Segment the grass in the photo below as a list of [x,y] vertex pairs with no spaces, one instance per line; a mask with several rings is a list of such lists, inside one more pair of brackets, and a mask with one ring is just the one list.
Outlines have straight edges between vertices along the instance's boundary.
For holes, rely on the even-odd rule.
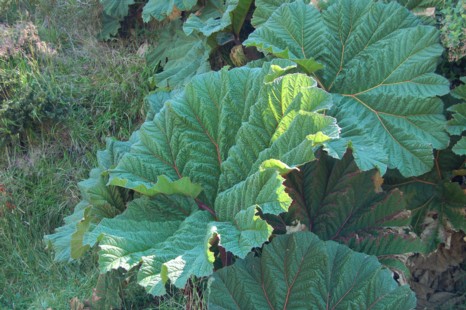
[[0,201],[0,263],[3,267],[0,271],[0,285],[3,289],[0,293],[0,308],[13,309],[44,309],[51,307],[55,309],[66,308],[69,299],[75,296],[84,297],[89,293],[96,278],[97,272],[90,257],[83,261],[68,265],[55,263],[50,252],[46,251],[42,238],[44,233],[48,233],[61,223],[62,216],[69,212],[78,198],[77,181],[93,163],[93,158],[89,155],[78,158],[66,154],[58,147],[54,148],[45,144],[40,147],[30,148],[27,153],[21,156],[17,155],[4,165],[0,171],[0,178],[3,190]]
[[[57,53],[45,56],[25,51],[13,57],[3,59],[0,65],[4,73],[12,74],[24,83],[15,84],[7,98],[22,109],[25,102],[38,105],[37,97],[19,98],[23,92],[18,85],[30,88],[32,84],[64,106],[64,110],[58,118],[38,117],[24,122],[26,129],[12,135],[4,147],[0,149],[0,266],[0,309],[70,309],[70,299],[76,297],[82,301],[90,298],[98,279],[95,253],[89,255],[82,260],[69,264],[53,262],[53,253],[46,249],[43,236],[50,233],[62,224],[63,217],[71,213],[80,196],[76,183],[86,178],[91,168],[96,165],[96,151],[104,147],[105,138],[111,136],[125,140],[138,127],[144,118],[144,96],[150,91],[145,74],[144,59],[136,54],[139,43],[136,39],[106,43],[98,42],[95,38],[98,28],[99,0],[0,0],[0,22],[13,26],[19,22],[32,22],[37,26],[40,39],[47,42]],[[145,296],[141,288],[134,284],[124,288],[123,308],[129,309],[138,304],[153,302],[152,298]],[[177,291],[172,298],[160,302],[158,309],[183,308],[182,297]]]

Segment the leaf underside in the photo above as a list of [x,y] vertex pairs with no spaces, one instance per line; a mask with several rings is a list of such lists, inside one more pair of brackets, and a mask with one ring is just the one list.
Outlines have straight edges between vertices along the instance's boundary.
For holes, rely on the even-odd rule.
[[300,172],[291,174],[289,178],[289,183],[295,190],[290,193],[295,202],[289,210],[293,220],[299,220],[301,224],[324,240],[332,240],[347,244],[354,250],[377,256],[381,258],[386,256],[425,251],[425,245],[414,235],[409,234],[409,227],[411,220],[411,213],[407,209],[407,205],[402,192],[396,189],[389,192],[384,192],[381,187],[383,181],[378,171],[374,170],[363,172],[358,169],[350,153],[346,154],[343,159],[338,161],[322,153],[318,160],[305,165]]

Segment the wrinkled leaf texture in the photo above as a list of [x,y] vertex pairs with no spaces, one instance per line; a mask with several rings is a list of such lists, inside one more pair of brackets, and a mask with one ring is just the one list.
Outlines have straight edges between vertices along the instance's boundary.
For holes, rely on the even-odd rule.
[[377,166],[384,174],[387,168],[397,168],[405,177],[420,175],[429,171],[433,166],[433,148],[443,149],[448,146],[449,139],[445,129],[445,120],[442,101],[436,97],[449,93],[449,82],[434,72],[438,58],[443,50],[440,44],[438,31],[433,27],[423,25],[420,20],[405,8],[394,2],[387,4],[370,0],[352,1],[347,0],[333,1],[327,9],[321,12],[314,7],[300,0],[280,6],[244,43],[248,46],[255,46],[261,51],[305,65],[310,62],[320,62],[325,68],[312,74],[321,87],[334,94],[336,103],[330,114],[336,117],[342,129],[341,138],[328,148],[333,157],[342,158],[347,146],[352,147],[356,163],[365,171]]
[[214,274],[209,284],[209,309],[345,309],[414,309],[416,305],[415,296],[408,286],[399,286],[393,279],[390,272],[382,267],[375,257],[355,252],[344,246],[332,241],[322,241],[309,231],[275,237],[270,244],[264,246],[261,257],[255,257],[252,253],[243,260],[237,260],[234,265],[221,269]]
[[[270,236],[272,229],[256,212],[277,215],[288,210],[292,200],[285,191],[283,173],[314,159],[314,153],[324,142],[338,137],[339,130],[334,118],[320,114],[331,106],[331,98],[326,92],[318,88],[314,79],[302,74],[290,74],[265,84],[264,79],[270,70],[268,64],[262,68],[242,68],[205,74],[194,78],[186,87],[184,93],[166,102],[160,112],[142,126],[131,149],[110,172],[110,185],[118,185],[147,195],[131,202],[123,213],[111,219],[105,219],[84,237],[83,244],[92,246],[98,243],[100,248],[99,261],[102,272],[120,268],[129,269],[139,265],[138,281],[153,295],[165,294],[165,285],[169,279],[176,287],[183,287],[191,276],[206,276],[212,273],[214,258],[210,248],[213,237],[218,236],[221,247],[242,258],[254,247],[261,246]],[[191,187],[202,186],[202,193],[185,191]]]

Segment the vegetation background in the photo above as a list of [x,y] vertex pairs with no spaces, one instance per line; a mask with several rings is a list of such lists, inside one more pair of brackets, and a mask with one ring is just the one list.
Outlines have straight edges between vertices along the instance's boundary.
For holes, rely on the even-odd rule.
[[[88,299],[99,276],[94,256],[71,264],[57,264],[43,242],[43,236],[62,224],[63,217],[69,214],[79,199],[77,182],[87,177],[90,168],[96,166],[96,151],[104,147],[106,137],[113,136],[125,140],[144,119],[144,97],[150,91],[144,58],[137,53],[142,35],[135,32],[125,38],[106,43],[97,41],[96,35],[100,28],[100,3],[96,0],[0,0],[0,266],[0,309],[69,309],[71,298]],[[124,301],[126,308],[131,308],[138,296],[141,292],[138,287],[128,288],[129,296]],[[167,302],[169,308],[176,307],[175,300]]]
[[[95,256],[91,255],[82,260],[68,264],[55,263],[51,254],[45,247],[43,236],[62,224],[63,217],[69,214],[79,200],[77,183],[86,177],[91,168],[96,166],[96,151],[104,147],[106,138],[112,136],[124,141],[145,119],[144,97],[153,89],[150,78],[153,73],[146,63],[142,54],[150,36],[151,26],[134,23],[122,30],[118,39],[107,42],[98,41],[96,37],[100,29],[101,7],[98,0],[0,0],[0,305],[0,309],[65,309],[82,307],[81,301],[92,298],[92,291],[99,279]],[[160,309],[181,309],[199,302],[195,289],[191,289],[189,294],[173,290],[168,298],[156,299],[149,297],[136,285],[130,284],[124,288],[123,305],[125,309],[155,308]],[[446,23],[444,45],[451,48],[451,53],[445,56],[451,60],[441,68],[447,74],[454,75],[452,80],[465,72],[465,45],[461,41],[465,20]],[[445,8],[453,10],[458,1],[446,0]]]

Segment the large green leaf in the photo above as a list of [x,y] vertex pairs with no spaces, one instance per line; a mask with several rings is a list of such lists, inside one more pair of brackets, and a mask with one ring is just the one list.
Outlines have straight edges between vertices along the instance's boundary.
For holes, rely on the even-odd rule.
[[414,309],[416,305],[415,296],[408,286],[400,286],[394,281],[390,272],[382,267],[375,257],[352,251],[345,246],[331,241],[324,242],[308,231],[275,237],[270,244],[264,246],[261,257],[256,257],[251,253],[246,259],[236,261],[235,265],[216,271],[209,282],[209,309],[348,309]]
[[360,168],[367,169],[371,163],[380,163],[388,160],[388,168],[398,168],[404,176],[420,175],[429,171],[433,166],[432,148],[441,149],[448,147],[448,136],[445,131],[445,120],[442,102],[435,97],[449,92],[449,82],[434,73],[438,58],[443,50],[440,44],[438,31],[433,27],[423,25],[413,14],[395,2],[387,4],[366,0],[351,1],[347,0],[332,1],[332,5],[321,13],[314,7],[298,1],[280,6],[263,25],[256,30],[244,43],[248,46],[255,46],[261,51],[292,60],[302,65],[315,60],[325,68],[313,74],[321,87],[335,94],[337,105],[329,112],[342,122],[347,118],[355,120],[362,129],[354,138],[344,132],[349,146],[359,153],[366,147],[365,140],[377,142],[383,147],[380,151],[366,156],[371,158],[365,163],[360,164]]
[[[266,48],[259,43],[258,47],[265,52],[270,52],[279,57],[292,60],[302,66],[306,73],[311,73],[324,67],[314,60],[321,55],[317,54],[308,57],[307,51],[316,51],[325,52],[325,44],[328,43],[325,37],[325,28],[321,27],[321,17],[319,11],[311,8],[311,6],[299,1],[300,7],[297,7],[294,2],[290,5],[282,5],[278,11],[284,13],[280,15],[275,14],[270,20],[271,22],[264,24],[263,30],[258,30],[250,35],[249,39],[244,42],[247,45],[257,44],[260,40],[255,39],[259,36],[263,35],[275,41],[278,39],[283,48],[282,50]],[[307,39],[312,33],[314,37],[310,40]],[[302,22],[302,25],[297,25],[295,21]],[[269,7],[268,3],[265,7]]]
[[[301,74],[292,74],[278,79],[264,86],[261,93],[262,97],[251,109],[248,123],[244,124],[239,130],[236,145],[231,148],[228,159],[222,165],[223,172],[219,182],[221,191],[243,180],[244,176],[253,172],[266,160],[273,158],[280,159],[292,167],[303,163],[302,158],[313,159],[312,148],[313,141],[317,141],[321,138],[337,136],[336,127],[332,126],[333,118],[325,118],[315,112],[323,111],[331,107],[331,97],[319,88],[313,79]],[[323,137],[317,135],[307,136],[310,132],[318,133],[320,128],[329,128],[331,131],[322,131]]]
[[[185,88],[185,96],[176,101],[168,102],[152,122],[146,122],[142,127],[139,134],[140,140],[135,144],[131,153],[124,157],[118,166],[111,174],[111,183],[131,182],[126,187],[136,189],[142,185],[148,188],[154,187],[158,176],[164,175],[170,180],[176,182],[183,177],[189,177],[192,182],[202,184],[206,203],[212,206],[220,186],[222,192],[237,184],[256,172],[263,161],[272,158],[284,160],[291,165],[302,164],[302,158],[312,160],[312,144],[318,137],[306,135],[322,131],[332,138],[339,133],[333,119],[316,113],[330,107],[329,95],[316,87],[312,79],[300,74],[290,75],[268,84],[263,84],[264,70],[245,68],[227,72],[211,73],[195,79]],[[294,159],[293,149],[302,148],[306,152]],[[220,165],[223,172],[220,179]]]
[[98,242],[100,247],[99,260],[100,269],[104,272],[119,268],[130,269],[141,263],[138,280],[149,292],[155,295],[161,295],[165,293],[165,284],[169,278],[175,286],[183,287],[191,275],[200,276],[207,276],[212,272],[213,254],[209,250],[209,240],[214,233],[208,228],[212,218],[209,213],[197,210],[194,200],[175,196],[159,196],[155,199],[140,198],[130,203],[124,213],[112,219],[104,219],[86,238],[86,243],[91,244]]
[[147,61],[150,66],[156,66],[159,64],[164,70],[155,74],[155,81],[158,87],[172,89],[184,87],[190,81],[193,76],[210,71],[209,57],[210,49],[205,38],[195,35],[188,36],[182,31],[180,22],[170,22],[160,33],[156,47],[147,54]]
[[[377,256],[381,259],[388,256],[416,252],[425,252],[425,247],[419,239],[409,233],[409,226],[411,219],[406,203],[401,192],[396,189],[389,192],[384,192],[381,187],[383,180],[378,172],[374,170],[363,172],[358,169],[349,152],[339,161],[322,154],[319,159],[304,166],[301,171],[290,174],[288,183],[293,189],[291,193],[294,203],[290,210],[291,220],[297,221],[324,240],[333,240],[350,245],[354,250]],[[376,246],[381,244],[385,246]]]
[[387,188],[398,188],[402,191],[408,206],[413,215],[412,224],[416,231],[428,244],[430,250],[434,250],[439,242],[445,242],[447,236],[446,231],[452,229],[466,231],[466,194],[459,184],[452,181],[455,175],[455,171],[464,171],[464,157],[456,156],[450,149],[442,151],[438,151],[436,155],[436,169],[419,177],[406,179],[401,177],[395,173],[390,173],[387,178]]
[[144,22],[149,22],[151,18],[155,18],[155,19],[160,21],[172,14],[174,10],[186,11],[191,9],[197,4],[197,0],[149,0],[147,4],[143,7],[142,17]]
[[[213,270],[212,255],[209,251],[208,242],[214,235],[218,236],[220,246],[242,258],[254,247],[259,247],[267,240],[273,230],[256,212],[277,215],[288,210],[291,200],[285,191],[283,174],[298,166],[314,159],[314,151],[328,140],[338,137],[338,129],[333,118],[320,114],[330,107],[330,96],[317,87],[313,79],[301,74],[290,74],[267,83],[262,82],[270,71],[270,63],[262,68],[242,68],[205,74],[194,78],[185,89],[184,94],[166,102],[163,108],[152,120],[148,120],[139,131],[138,140],[110,173],[109,185],[120,185],[147,194],[146,190],[159,186],[162,178],[163,185],[172,184],[170,194],[184,195],[185,199],[192,201],[193,194],[186,193],[186,187],[176,187],[177,183],[189,179],[190,186],[200,185],[204,191],[194,200],[201,211],[197,210],[179,214],[172,224],[171,215],[158,214],[173,209],[170,203],[162,203],[160,194],[151,200],[141,199],[121,216],[103,221],[86,239],[84,243],[92,245],[99,241],[101,267],[103,271],[120,267],[128,269],[142,263],[139,273],[140,282],[152,294],[159,295],[164,293],[164,285],[169,280],[179,287],[183,287],[190,275],[204,276]],[[142,208],[141,216],[135,217],[127,213]],[[161,223],[174,226],[165,227]]]
[[60,261],[69,261],[80,257],[90,246],[82,243],[85,234],[104,218],[112,218],[121,212],[126,208],[125,203],[128,198],[126,191],[114,186],[107,186],[108,177],[107,173],[108,169],[112,168],[129,149],[134,137],[128,142],[122,142],[108,139],[106,150],[98,152],[97,158],[99,166],[91,171],[89,179],[83,181],[78,184],[81,193],[82,199],[75,208],[73,213],[64,219],[65,225],[57,229],[54,234],[46,235],[45,239],[55,252],[55,260]]

